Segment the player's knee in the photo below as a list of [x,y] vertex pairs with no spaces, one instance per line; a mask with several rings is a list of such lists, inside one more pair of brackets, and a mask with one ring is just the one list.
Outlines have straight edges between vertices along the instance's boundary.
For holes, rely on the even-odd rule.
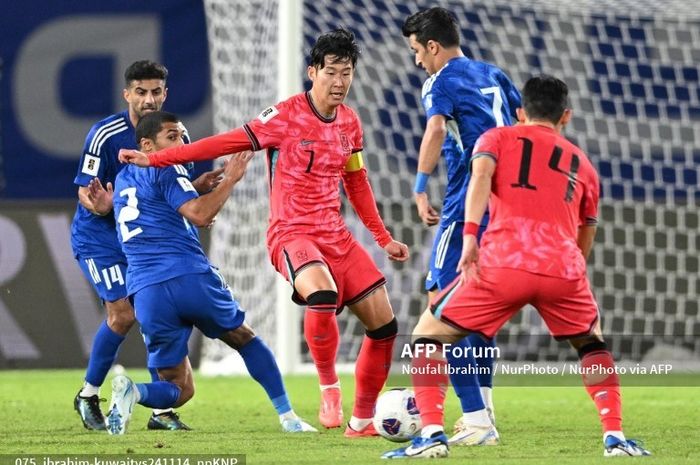
[[319,290],[321,291],[316,291],[308,295],[306,299],[308,306],[327,305],[337,305],[338,293],[332,290]]
[[125,305],[122,301],[120,304],[112,303],[107,305],[107,324],[113,331],[121,335],[126,335],[136,321],[134,310],[130,305]]
[[390,322],[376,329],[372,330],[366,330],[366,335],[371,339],[379,340],[394,337],[398,334],[398,324],[395,316]]
[[593,339],[593,340],[582,342],[577,346],[574,341],[570,341],[574,346],[577,350],[579,359],[583,359],[587,355],[594,352],[606,351],[608,350],[607,345],[604,341]]
[[255,337],[255,333],[250,326],[244,324],[235,329],[227,332],[219,338],[232,348],[238,351]]

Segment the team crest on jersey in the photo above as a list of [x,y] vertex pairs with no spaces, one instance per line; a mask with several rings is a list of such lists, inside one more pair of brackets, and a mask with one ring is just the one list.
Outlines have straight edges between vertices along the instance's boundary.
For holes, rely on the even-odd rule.
[[352,148],[350,144],[349,139],[345,134],[340,134],[340,138],[341,146],[344,151],[351,151]]
[[296,251],[295,255],[297,259],[298,260],[303,262],[308,260],[308,256],[306,251],[304,250],[298,250],[300,251]]
[[263,124],[267,123],[270,120],[279,114],[279,111],[274,106],[270,106],[261,112],[258,118]]
[[85,154],[82,169],[82,173],[92,176],[97,176],[99,170],[100,162],[100,158],[92,156],[88,154]]

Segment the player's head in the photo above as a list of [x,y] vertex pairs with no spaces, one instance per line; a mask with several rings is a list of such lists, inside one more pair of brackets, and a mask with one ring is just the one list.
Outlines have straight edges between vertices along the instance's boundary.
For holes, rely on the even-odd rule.
[[146,153],[154,152],[163,149],[183,144],[184,127],[177,116],[174,114],[162,111],[155,111],[144,115],[139,121],[136,127],[136,140],[140,150]]
[[568,86],[561,80],[549,75],[540,75],[531,78],[526,82],[522,90],[522,108],[518,109],[518,119],[521,121],[539,121],[552,123],[554,126],[560,125],[564,126],[568,123],[571,117],[571,113],[568,96]]
[[141,60],[133,63],[127,68],[124,74],[125,82],[125,87],[123,91],[123,95],[128,104],[130,115],[132,119],[137,120],[149,112],[160,110],[167,95],[167,90],[166,83],[168,72],[165,66],[148,60]]
[[333,109],[343,102],[349,90],[353,77],[355,67],[359,54],[359,47],[355,41],[353,33],[345,29],[337,29],[319,36],[310,53],[310,61],[307,71],[308,76],[312,83],[312,94],[315,104],[319,105],[324,109]]
[[438,71],[444,64],[445,59],[438,56],[445,50],[459,50],[460,38],[459,29],[455,16],[443,7],[434,7],[414,14],[406,19],[402,28],[402,35],[408,39],[410,48],[414,52],[416,65],[422,67],[431,75]]

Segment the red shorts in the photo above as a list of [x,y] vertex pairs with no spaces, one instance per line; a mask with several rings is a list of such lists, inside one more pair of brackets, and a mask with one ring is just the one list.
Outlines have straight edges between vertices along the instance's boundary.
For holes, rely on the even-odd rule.
[[[322,263],[326,265],[332,276],[338,290],[338,313],[347,305],[351,305],[361,300],[386,282],[384,275],[380,272],[373,260],[367,252],[349,233],[346,238],[335,244],[327,244],[321,243],[308,236],[298,236],[271,245],[270,252],[272,263],[276,270],[281,274],[293,285],[295,278],[304,267],[315,263]],[[300,305],[306,305],[305,300],[293,289],[292,301]]]
[[458,277],[431,302],[431,310],[435,317],[452,326],[466,331],[479,333],[488,338],[495,336],[499,329],[523,307],[528,304],[533,305],[541,316],[553,337],[563,339],[590,333],[599,317],[598,308],[585,275],[581,279],[571,280],[541,275],[519,270],[506,268],[482,268],[479,273],[480,281],[471,280],[461,285]]

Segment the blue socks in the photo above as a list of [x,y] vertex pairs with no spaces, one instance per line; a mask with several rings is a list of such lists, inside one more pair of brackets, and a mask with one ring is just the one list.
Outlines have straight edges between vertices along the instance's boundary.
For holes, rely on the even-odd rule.
[[[477,354],[482,355],[476,360],[477,365],[480,369],[477,375],[479,386],[493,388],[493,378],[494,360],[492,356],[487,357],[484,355],[491,354],[484,349],[489,347],[491,348],[495,347],[495,338],[485,340],[477,334],[473,333],[466,337]],[[484,372],[487,367],[488,371],[484,373]]]
[[88,383],[98,387],[102,385],[110,369],[116,358],[119,348],[125,337],[118,334],[111,330],[108,326],[105,319],[101,324],[94,338],[85,378]]
[[285,389],[281,374],[273,354],[266,344],[259,337],[255,337],[238,351],[244,360],[247,369],[253,379],[263,386],[275,409],[279,415],[289,412],[292,408]]
[[168,381],[157,381],[149,383],[139,383],[135,385],[140,395],[138,403],[147,407],[159,409],[167,409],[174,406],[181,392],[178,386]]
[[[463,413],[474,412],[485,408],[476,371],[477,365],[469,342],[469,338],[464,338],[451,346],[452,350],[447,353],[447,360],[452,370],[450,370],[450,381],[460,401]],[[453,352],[457,353],[458,357],[453,356]],[[453,350],[457,347],[463,350]]]

